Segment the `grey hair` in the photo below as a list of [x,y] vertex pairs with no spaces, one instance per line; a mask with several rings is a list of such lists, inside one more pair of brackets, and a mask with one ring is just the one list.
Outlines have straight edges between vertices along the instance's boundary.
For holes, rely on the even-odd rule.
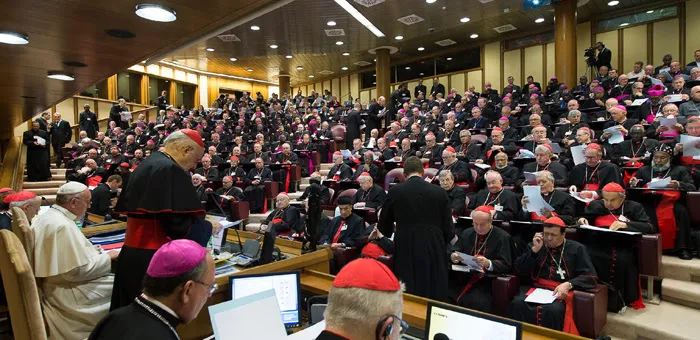
[[463,135],[471,136],[471,132],[467,129],[465,129],[460,131],[460,138]]
[[453,180],[454,180],[454,176],[451,171],[441,171],[439,174],[439,179],[442,180],[444,178],[449,177]]
[[548,180],[554,182],[555,180],[554,176],[553,175],[550,171],[544,170],[538,173],[536,177],[538,178],[543,177],[544,177]]
[[172,133],[165,139],[164,144],[166,148],[170,145],[174,145],[179,144],[185,142],[194,142],[189,136],[184,133],[180,131],[176,131]]
[[550,149],[543,145],[540,145],[535,148],[535,151],[542,151],[547,153],[551,155],[553,153]]
[[571,110],[570,112],[569,110],[568,117],[571,117],[577,114],[579,115],[582,113],[578,110]]
[[10,209],[11,208],[14,207],[20,207],[20,208],[25,205],[30,204],[34,201],[35,201],[41,198],[38,196],[25,200],[21,201],[14,201],[9,204]]
[[353,331],[354,332],[370,332],[373,334],[376,326],[375,322],[387,314],[400,315],[403,308],[403,292],[404,288],[402,283],[402,289],[395,291],[377,291],[359,288],[343,288],[331,287],[328,297],[328,305],[324,314],[324,318],[329,329]]

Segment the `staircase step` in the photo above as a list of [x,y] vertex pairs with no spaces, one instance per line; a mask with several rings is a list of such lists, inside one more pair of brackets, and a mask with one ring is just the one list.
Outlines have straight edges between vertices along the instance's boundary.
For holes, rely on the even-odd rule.
[[272,211],[273,210],[268,210],[267,213],[263,214],[250,214],[248,218],[247,223],[262,223]]
[[668,278],[680,281],[687,281],[700,283],[700,259],[682,260],[675,256],[662,256],[662,264],[661,277],[665,279]]
[[58,180],[56,181],[32,182],[25,181],[23,184],[23,189],[25,190],[29,190],[37,188],[40,188],[59,187],[67,182],[64,180]]
[[638,310],[628,308],[625,314],[608,313],[607,323],[602,333],[618,339],[640,339],[686,340],[697,339],[700,332],[700,310],[676,304],[669,301],[662,301],[660,305],[646,304],[646,308]]
[[[51,174],[56,174],[65,175],[66,171],[66,169],[61,169],[51,168],[50,170]],[[26,175],[26,170],[25,168],[24,174]]]
[[303,190],[298,191],[293,193],[288,193],[288,197],[292,200],[296,200],[299,197],[303,195]]
[[49,188],[38,188],[28,189],[28,191],[30,191],[34,193],[39,196],[54,195],[56,195],[59,188],[60,187],[51,187]]
[[50,205],[54,204],[56,200],[56,195],[43,195],[44,199],[45,197],[46,202],[43,202],[42,205],[46,205],[47,202]]
[[299,188],[300,192],[304,193],[303,192],[306,188],[310,186],[310,184],[300,184]]
[[324,175],[324,177],[328,175],[330,169],[322,169],[324,170],[320,170],[319,172],[323,177]]
[[323,170],[330,170],[330,169],[333,165],[333,163],[324,163],[320,164],[320,169]]
[[309,184],[309,181],[310,177],[305,177],[301,179],[300,184]]
[[674,279],[667,278],[662,281],[662,298],[663,300],[690,307],[700,310],[700,283],[676,280]]

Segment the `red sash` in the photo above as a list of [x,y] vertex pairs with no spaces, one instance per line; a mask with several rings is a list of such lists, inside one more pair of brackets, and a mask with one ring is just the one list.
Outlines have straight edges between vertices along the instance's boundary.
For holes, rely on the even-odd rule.
[[332,243],[338,243],[337,241],[339,240],[340,234],[342,230],[345,223],[344,221],[341,221],[341,223],[339,226],[337,231],[332,240]]
[[289,188],[291,171],[291,165],[283,165],[283,169],[284,167],[286,170],[286,175],[284,192],[289,192]]
[[688,166],[696,164],[700,164],[700,160],[695,160],[694,161],[693,156],[681,156],[681,165]]
[[[575,335],[579,335],[573,316],[574,313],[573,308],[573,297],[574,293],[573,290],[570,290],[567,295],[565,302],[565,314],[564,325],[562,331],[571,334]],[[537,278],[535,282],[534,281],[534,286],[546,289],[553,290],[562,283],[541,278]],[[538,326],[539,324],[539,314],[538,316]],[[528,294],[532,292],[533,288]]]
[[656,208],[657,223],[662,237],[662,245],[663,249],[675,249],[675,241],[678,228],[677,228],[675,216],[673,208],[676,202],[680,199],[681,195],[680,191],[658,191],[657,193],[661,195],[661,198]]
[[90,187],[97,187],[102,181],[102,176],[96,175],[98,176],[89,177],[86,182],[87,186]]
[[170,239],[166,234],[163,225],[157,220],[153,218],[149,219],[145,219],[129,216],[127,219],[127,225],[124,243],[124,245],[133,248],[155,250],[159,249],[164,244],[170,241]]
[[[623,183],[629,183],[630,179],[633,177],[636,172],[636,170],[626,169],[623,172]],[[627,162],[623,164],[626,167],[633,167],[637,169],[641,168],[643,166],[643,162]]]

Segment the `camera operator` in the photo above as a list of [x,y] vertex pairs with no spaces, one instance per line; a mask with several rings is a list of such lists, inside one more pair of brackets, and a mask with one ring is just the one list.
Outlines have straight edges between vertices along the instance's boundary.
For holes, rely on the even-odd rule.
[[97,215],[104,216],[116,205],[117,197],[117,189],[122,185],[122,177],[119,175],[113,175],[108,178],[106,183],[101,183],[94,189],[92,191],[91,205],[88,211],[89,212]]
[[606,66],[609,70],[612,68],[611,64],[612,54],[611,50],[610,50],[606,48],[604,43],[600,42],[597,42],[595,47],[598,51],[596,66],[599,68],[602,66]]

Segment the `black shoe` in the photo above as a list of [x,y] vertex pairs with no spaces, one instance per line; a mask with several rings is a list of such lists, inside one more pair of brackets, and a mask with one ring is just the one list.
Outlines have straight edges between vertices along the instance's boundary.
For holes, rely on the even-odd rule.
[[678,257],[683,260],[692,260],[692,257],[688,251],[689,250],[683,249],[679,252],[679,253]]

